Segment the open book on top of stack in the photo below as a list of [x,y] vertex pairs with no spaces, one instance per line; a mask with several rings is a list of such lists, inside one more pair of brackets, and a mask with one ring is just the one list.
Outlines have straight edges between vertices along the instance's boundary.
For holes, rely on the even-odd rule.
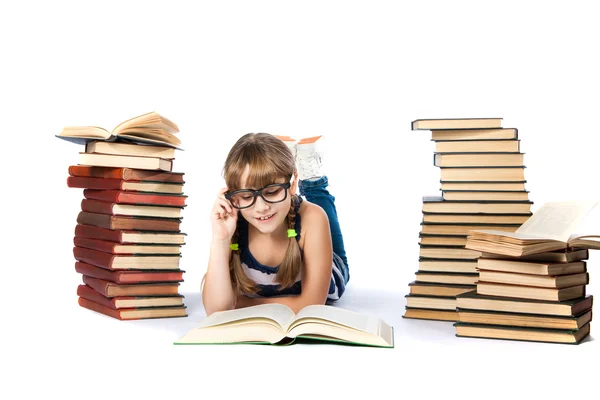
[[412,121],[412,130],[429,130],[435,146],[433,165],[440,168],[441,184],[441,196],[423,196],[422,218],[419,246],[419,268],[415,275],[415,280],[409,284],[410,293],[406,297],[406,311],[404,317],[456,321],[458,317],[456,310],[456,296],[474,289],[478,278],[477,259],[482,252],[464,248],[469,230],[477,229],[490,229],[513,232],[530,217],[532,203],[525,187],[524,170],[524,154],[520,152],[520,142],[516,128],[502,128],[502,118],[451,118],[447,119],[423,119]]
[[313,305],[305,307],[296,314],[292,309],[284,305],[275,303],[213,313],[173,344],[234,344],[238,343],[253,344],[291,344],[300,339],[304,340],[367,346],[394,348],[393,328],[381,319],[374,316],[364,315],[335,306],[323,305]]
[[82,275],[83,284],[77,288],[79,306],[118,319],[133,319],[183,317],[188,315],[178,288],[185,272],[180,268],[181,248],[185,243],[185,233],[181,232],[182,214],[187,198],[183,191],[183,173],[172,171],[176,151],[181,142],[174,134],[178,132],[177,124],[153,112],[125,121],[111,132],[95,127],[67,127],[56,137],[85,145],[84,152],[80,152],[79,164],[68,167],[67,187],[83,189],[83,198],[77,216],[72,250],[75,260],[75,271]]

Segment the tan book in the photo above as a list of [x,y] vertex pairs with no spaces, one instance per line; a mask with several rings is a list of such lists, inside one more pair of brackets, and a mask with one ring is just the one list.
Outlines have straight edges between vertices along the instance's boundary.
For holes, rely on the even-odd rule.
[[468,224],[470,223],[475,224],[510,224],[514,225],[523,223],[531,216],[526,214],[521,215],[501,214],[443,214],[425,213],[423,216],[423,223],[443,223],[456,224],[461,223]]
[[441,167],[499,167],[524,166],[524,153],[436,153],[434,156],[434,166]]
[[287,306],[274,303],[212,313],[173,344],[232,344],[236,343],[257,344],[290,344],[298,339],[379,347],[394,348],[393,328],[376,316],[365,315],[341,308],[325,305],[314,305],[306,306],[297,313]]
[[458,167],[442,167],[440,170],[441,181],[452,182],[491,182],[496,181],[500,182],[509,181],[525,181],[525,167],[474,167],[470,168]]
[[444,191],[525,191],[525,181],[517,182],[507,182],[495,181],[487,182],[483,181],[479,182],[477,181],[471,182],[467,181],[463,182],[452,182],[440,181],[441,186],[439,190]]
[[460,260],[452,259],[435,259],[419,258],[419,271],[440,272],[472,273],[478,273],[477,266],[477,260],[473,259]]
[[529,200],[529,191],[444,191],[441,197],[445,200],[476,201],[525,201]]
[[138,169],[172,171],[172,160],[168,160],[154,157],[129,156],[115,155],[99,154],[79,153],[79,164],[87,166],[106,167],[131,168]]
[[466,249],[462,247],[440,247],[420,246],[419,257],[431,258],[452,259],[466,259],[473,260],[478,258],[482,252]]
[[469,324],[458,322],[455,324],[457,337],[469,337],[528,341],[558,343],[573,344],[578,344],[589,335],[590,327],[589,323],[577,330],[560,330],[552,329],[530,328]]
[[495,229],[499,231],[504,230],[511,232],[516,231],[520,225],[487,225],[477,224],[479,225],[459,224],[455,225],[449,224],[422,224],[421,233],[424,234],[453,235],[467,235],[470,231],[480,229]]
[[446,321],[458,321],[458,313],[453,310],[437,310],[414,308],[406,308],[403,316],[404,318],[415,319],[433,320]]
[[[482,257],[489,259],[505,259],[510,260],[539,262],[562,263],[567,263],[586,260],[589,258],[589,249],[573,249],[571,250],[562,250],[539,253],[517,257],[499,254],[484,252],[482,252]],[[465,244],[466,242],[466,236],[465,238]]]
[[443,130],[431,129],[431,136],[433,141],[451,141],[458,140],[456,141],[479,140],[497,140],[501,139],[508,140],[518,140],[518,129],[514,128],[491,128],[487,129],[469,129]]
[[481,324],[490,325],[499,325],[521,327],[575,330],[579,329],[592,320],[592,311],[588,310],[581,314],[576,316],[557,316],[537,315],[513,313],[472,310],[458,308],[457,311],[459,316],[458,320],[463,323]]
[[586,285],[589,281],[588,273],[581,273],[557,276],[539,275],[484,270],[479,269],[479,277],[480,281],[491,283],[499,283],[511,285],[540,287],[543,288],[566,288],[575,286]]
[[422,130],[445,129],[470,129],[493,128],[501,128],[502,122],[502,118],[450,118],[446,119],[418,119],[411,122],[411,130]]
[[435,141],[435,153],[468,153],[472,152],[477,153],[490,153],[494,152],[503,153],[520,153],[520,140],[468,140],[466,141]]
[[479,251],[519,257],[520,256],[572,248],[600,249],[600,207],[596,201],[584,202],[574,201],[546,203],[527,220],[520,228],[513,232],[505,232],[497,230],[475,230],[468,235],[466,247]]
[[481,280],[477,282],[477,293],[485,295],[529,299],[540,300],[561,301],[574,299],[580,297],[585,296],[585,285],[575,286],[559,289],[512,285],[508,284],[485,282]]
[[175,148],[171,147],[148,145],[142,145],[125,143],[98,141],[92,141],[85,144],[85,153],[93,153],[119,155],[154,157],[166,159],[175,159]]
[[473,285],[477,283],[478,279],[478,274],[458,273],[430,272],[426,271],[418,271],[415,273],[417,282],[443,283],[446,284],[454,284]]
[[464,246],[466,243],[466,235],[460,236],[454,236],[432,235],[426,235],[420,234],[420,240],[419,245],[437,245]]
[[456,310],[456,297],[438,297],[430,296],[414,295],[410,294],[405,296],[406,300],[406,307],[413,308],[439,309],[450,310]]
[[508,272],[524,274],[543,275],[549,275],[553,276],[562,275],[577,274],[587,272],[587,267],[585,261],[579,261],[563,263],[548,263],[523,261],[516,259],[511,260],[480,258],[477,260],[478,268],[482,270]]
[[414,281],[409,284],[410,295],[417,295],[434,296],[443,297],[455,297],[460,294],[472,292],[476,289],[476,285],[443,284],[439,283],[419,282]]
[[531,216],[531,206],[533,203],[529,201],[508,202],[474,201],[453,201],[445,200],[441,197],[437,196],[423,196],[422,213],[432,213],[443,214],[447,213],[456,214],[508,214],[517,215],[521,214]]

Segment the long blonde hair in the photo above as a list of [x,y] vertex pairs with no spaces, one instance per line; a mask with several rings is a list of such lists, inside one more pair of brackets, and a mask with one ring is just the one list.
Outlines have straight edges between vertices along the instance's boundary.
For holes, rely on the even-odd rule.
[[[246,183],[247,187],[254,187],[259,188],[274,183],[277,178],[285,178],[289,183],[296,169],[293,154],[284,142],[271,134],[263,133],[248,133],[240,138],[234,145],[230,151],[225,162],[223,172],[227,186],[230,191],[240,189],[242,175],[248,166],[250,173]],[[302,265],[301,251],[295,237],[290,237],[284,259],[275,276],[275,282],[279,284],[282,289],[292,286],[300,272]],[[232,251],[229,264],[231,280],[234,292],[238,294],[256,294],[258,289],[254,281],[247,276],[243,271],[240,258],[240,251]],[[295,201],[295,194],[291,200],[290,209],[287,216],[288,229],[294,229],[296,220]],[[238,225],[230,243],[239,243],[239,224],[242,217],[239,213]]]

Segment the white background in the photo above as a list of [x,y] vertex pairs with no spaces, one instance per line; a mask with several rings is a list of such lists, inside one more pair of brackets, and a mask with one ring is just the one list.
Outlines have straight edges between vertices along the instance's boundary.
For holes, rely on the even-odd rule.
[[[270,397],[343,397],[351,394],[461,398],[534,395],[549,398],[598,393],[598,342],[592,339],[579,346],[455,338],[452,323],[402,319],[404,298],[417,267],[422,196],[439,194],[439,170],[432,165],[433,144],[427,131],[410,131],[410,121],[423,118],[503,117],[505,127],[517,127],[527,166],[526,177],[534,210],[547,201],[600,198],[597,175],[600,68],[597,51],[600,29],[591,2],[474,2],[276,2],[122,2],[53,2],[3,3],[0,7],[0,97],[3,141],[3,311],[1,364],[9,371],[0,387],[16,399],[52,393],[63,398]],[[221,169],[228,150],[238,137],[251,131],[302,137],[323,134],[328,138],[327,167],[344,234],[353,279],[340,306],[378,314],[396,328],[395,350],[333,346],[174,346],[170,344],[203,317],[198,287],[206,266],[210,236],[209,213],[216,192],[223,184]],[[112,128],[125,119],[154,110],[178,123],[185,151],[178,153],[174,170],[185,172],[188,201],[181,230],[188,234],[181,267],[187,271],[182,287],[191,317],[174,320],[122,322],[78,308],[75,292],[81,278],[75,273],[71,245],[83,191],[66,187],[67,167],[77,163],[80,147],[53,137],[66,125],[95,125]],[[599,255],[591,252],[589,293],[596,294],[600,277]]]

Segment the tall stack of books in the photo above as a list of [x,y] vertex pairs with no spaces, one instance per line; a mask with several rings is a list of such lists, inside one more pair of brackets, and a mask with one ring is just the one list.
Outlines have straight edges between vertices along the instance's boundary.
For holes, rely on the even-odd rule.
[[456,295],[474,290],[478,279],[477,260],[481,252],[464,248],[468,232],[473,229],[492,229],[513,232],[531,216],[531,202],[526,189],[524,154],[520,152],[520,142],[517,128],[502,128],[502,118],[474,118],[470,119],[440,119],[416,120],[412,122],[412,130],[431,130],[431,140],[435,143],[434,166],[439,167],[441,172],[441,196],[423,196],[423,219],[421,224],[419,266],[415,280],[409,284],[410,293],[406,297],[405,318],[457,321],[458,317],[456,310]]
[[[458,321],[455,325],[457,336],[577,344],[589,335],[593,298],[587,291],[589,276],[587,271],[588,249],[600,249],[600,236],[592,231],[580,230],[582,220],[587,220],[591,229],[598,229],[600,206],[596,207],[598,203],[560,202],[546,204],[514,233],[494,231],[471,231],[468,237],[466,247],[483,253],[477,262],[480,275],[475,291],[459,295],[457,299]],[[576,236],[571,232],[580,232]]]
[[80,153],[79,164],[70,166],[66,185],[75,188],[83,188],[83,197],[75,231],[74,244],[75,270],[82,275],[83,282],[77,289],[79,306],[122,320],[188,316],[179,288],[184,272],[180,268],[181,248],[185,243],[185,233],[180,231],[181,215],[187,196],[183,194],[183,172],[172,172],[176,149],[180,149],[181,142],[175,135],[178,131],[177,125],[156,113],[149,113],[124,122],[111,132],[95,127],[67,127],[56,137],[85,145],[84,152]]

